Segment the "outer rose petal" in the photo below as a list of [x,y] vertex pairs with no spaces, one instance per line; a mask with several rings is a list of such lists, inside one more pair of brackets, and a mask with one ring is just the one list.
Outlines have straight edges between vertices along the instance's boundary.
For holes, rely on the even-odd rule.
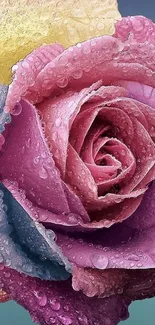
[[[95,38],[82,43],[80,45],[74,46],[66,50],[53,61],[47,65],[39,74],[36,80],[35,88],[38,92],[37,102],[41,102],[43,98],[57,93],[61,93],[61,88],[82,89],[89,86],[95,82],[102,79],[104,85],[108,85],[120,79],[131,80],[144,83],[151,86],[155,86],[154,76],[155,72],[154,65],[154,45],[142,43],[137,46],[137,42],[130,42],[130,39],[124,43],[114,37],[106,36]],[[17,101],[18,96],[17,92],[13,93],[13,89],[10,88],[9,91],[6,103],[6,109],[12,110]]]
[[[143,231],[148,230],[148,231],[155,228],[155,220],[154,216],[155,208],[155,181],[152,183],[147,191],[144,196],[143,200],[141,204],[135,212],[129,219],[125,221],[125,225],[134,229],[137,229],[138,231],[145,230]],[[152,244],[154,247],[153,243]]]
[[130,16],[128,17],[124,17],[115,24],[115,33],[113,36],[120,39],[124,42],[125,41],[130,37],[130,39],[135,40],[139,43],[148,42],[151,44],[155,45],[155,24],[149,19],[145,17],[141,16]]
[[155,269],[145,270],[127,270],[123,269],[107,270],[103,270],[84,269],[75,267],[73,273],[73,278],[72,282],[73,288],[77,291],[82,290],[88,297],[92,297],[96,296],[101,297],[113,296],[115,294],[120,294],[133,300],[136,299],[142,299],[151,297],[155,296]]
[[54,282],[44,281],[26,276],[9,269],[5,268],[1,265],[0,268],[0,286],[6,291],[10,298],[15,300],[29,311],[32,317],[33,321],[38,322],[42,325],[50,325],[54,324],[61,325],[103,325],[107,324],[116,325],[121,320],[128,318],[127,306],[130,304],[130,300],[119,296],[114,296],[110,298],[104,299],[89,298],[81,293],[77,293],[72,289],[70,281],[60,282]]
[[20,114],[12,117],[12,123],[7,127],[6,139],[0,159],[1,180],[5,178],[15,181],[17,181],[20,187],[25,190],[28,196],[31,200],[45,209],[52,209],[63,212],[69,211],[68,204],[63,190],[59,172],[56,170],[55,165],[45,140],[38,115],[34,107],[25,101],[20,102],[22,110]]
[[[34,107],[26,101],[22,101],[21,104],[22,110],[20,114],[12,117],[12,121],[5,133],[6,139],[0,159],[1,180],[5,178],[10,180],[17,181],[20,188],[25,190],[29,200],[45,210],[51,211],[57,214],[67,214],[71,212],[80,214],[83,219],[88,221],[89,218],[78,197],[73,194],[69,189],[61,180],[59,171],[56,168],[45,138],[38,115]],[[76,202],[76,205],[72,205],[72,201]],[[65,192],[68,192],[68,199]],[[70,206],[72,207],[72,211],[70,211]]]
[[[16,199],[15,199],[7,189],[0,183],[0,255],[0,261],[11,268],[29,275],[50,280],[66,280],[70,275],[66,270],[71,271],[71,266],[68,262],[55,242],[55,235],[52,230],[48,231],[41,225],[30,217],[25,208],[25,211],[18,202],[18,194],[16,187],[5,181],[10,191],[11,189]],[[23,192],[19,194],[25,198]]]
[[112,227],[108,229],[97,231],[93,234],[82,235],[75,239],[64,235],[57,234],[57,243],[62,250],[64,254],[70,262],[74,263],[78,266],[103,270],[106,269],[116,268],[125,269],[138,269],[155,268],[155,257],[154,248],[155,226],[147,230],[138,230],[128,226],[123,223]]
[[[23,93],[25,94],[25,97],[31,90],[32,86],[35,88],[35,81],[39,73],[48,63],[53,61],[55,58],[57,56],[63,52],[63,46],[59,44],[50,44],[52,45],[48,45],[42,46],[36,49],[29,54],[22,60],[14,66],[13,66],[12,70],[15,74],[15,77],[10,87],[10,91],[17,94],[18,97],[17,102],[19,102]],[[37,94],[35,93],[35,89],[34,89],[33,96],[33,98],[37,98]]]

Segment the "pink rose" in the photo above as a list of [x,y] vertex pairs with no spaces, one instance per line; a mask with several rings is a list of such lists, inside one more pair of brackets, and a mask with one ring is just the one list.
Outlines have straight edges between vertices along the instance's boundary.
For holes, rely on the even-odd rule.
[[[154,210],[155,190],[155,141],[155,25],[143,16],[124,18],[116,24],[115,36],[105,36],[92,39],[64,50],[61,45],[55,44],[43,46],[35,50],[13,67],[14,77],[9,88],[3,113],[3,125],[10,112],[13,120],[6,127],[1,140],[0,172],[2,184],[1,190],[7,197],[6,203],[10,201],[8,217],[20,238],[19,242],[26,246],[30,252],[44,260],[52,260],[54,273],[50,273],[52,268],[47,264],[44,269],[43,262],[37,265],[32,256],[27,255],[29,259],[29,270],[14,263],[11,268],[19,271],[10,271],[10,279],[16,279],[9,290],[9,281],[0,280],[11,297],[19,297],[21,304],[25,305],[41,324],[55,324],[58,317],[62,325],[90,324],[101,325],[104,316],[105,324],[115,324],[126,315],[123,308],[129,304],[129,300],[154,295],[153,285],[155,276],[154,271],[155,264],[154,243],[155,233]],[[72,286],[75,291],[82,290],[87,297],[72,290],[70,282],[49,284],[44,281],[30,278],[19,274],[20,272],[47,280],[64,280],[72,272]],[[61,294],[64,298],[67,289],[70,312],[61,316],[59,304],[64,304]],[[36,294],[38,300],[45,311],[44,316],[34,301],[29,302],[31,294],[41,286],[41,294]],[[18,278],[22,281],[22,292],[30,285],[31,289],[26,297],[21,296],[17,284]],[[52,311],[48,315],[50,290],[56,298]],[[72,297],[79,311],[73,315]],[[6,274],[8,268],[2,268],[2,276]],[[114,307],[111,313],[109,308],[112,302]],[[8,266],[3,255],[3,265]],[[16,256],[14,248],[12,248],[12,256]],[[26,258],[21,248],[22,258]],[[86,313],[81,304],[86,305]]]

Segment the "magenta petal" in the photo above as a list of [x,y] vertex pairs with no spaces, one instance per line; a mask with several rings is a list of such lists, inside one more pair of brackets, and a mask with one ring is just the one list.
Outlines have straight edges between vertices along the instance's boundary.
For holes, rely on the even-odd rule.
[[[155,210],[155,180],[150,186],[146,193],[145,194],[141,203],[141,204],[135,212],[129,219],[125,221],[125,225],[134,229],[138,229],[139,231],[144,230],[149,230],[149,229],[153,231],[153,230],[155,226],[155,220],[154,216]],[[153,243],[152,244],[154,247]]]
[[37,112],[33,106],[27,102],[21,100],[22,110],[20,114],[12,117],[12,123],[8,126],[5,144],[3,146],[3,151],[0,158],[1,179],[5,178],[9,180],[17,181],[20,188],[25,190],[29,199],[37,205],[45,209],[53,210],[61,213],[64,212],[69,212],[69,209],[67,201],[62,185],[59,173],[56,169],[55,165],[45,140]]
[[[70,88],[80,90],[91,85],[101,79],[105,85],[109,85],[115,81],[122,79],[135,81],[144,83],[155,87],[154,74],[154,45],[142,43],[137,46],[137,41],[133,42],[129,39],[124,43],[120,40],[114,37],[108,36],[103,36],[81,43],[81,47],[75,46],[65,50],[52,61],[47,64],[40,72],[37,76],[35,86],[38,95],[33,102],[41,102],[43,98],[52,95],[57,94],[62,92],[62,88],[68,89]],[[11,110],[19,99],[17,92],[10,87],[6,103],[6,109]],[[22,92],[21,97],[25,96]]]
[[92,268],[102,270],[115,268],[124,269],[147,269],[155,268],[154,240],[155,236],[155,227],[153,227],[143,231],[132,228],[132,222],[131,227],[123,223],[118,225],[114,226],[109,229],[100,230],[93,234],[89,235],[81,235],[79,240],[63,235],[57,233],[57,243],[61,248],[64,254],[68,259],[72,263],[80,267]]
[[141,16],[127,16],[129,17],[124,17],[116,23],[115,28],[115,32],[114,36],[124,42],[130,38],[130,40],[135,40],[139,43],[147,42],[151,44],[155,45],[155,36],[154,38],[155,32],[155,24],[149,19],[145,17]]
[[61,173],[62,177],[66,176],[65,175],[66,163],[67,150],[69,137],[69,133],[71,126],[73,122],[80,110],[82,105],[88,100],[94,90],[100,86],[99,82],[88,88],[83,89],[79,92],[73,92],[69,91],[55,98],[51,97],[44,101],[39,105],[37,107],[39,110],[43,121],[45,126],[44,128],[46,137],[52,154],[53,154],[53,158],[57,166]]
[[35,100],[37,98],[38,98],[37,90],[35,89],[35,85],[36,79],[39,73],[48,63],[53,61],[54,60],[56,56],[63,52],[63,46],[59,44],[53,44],[49,45],[41,46],[33,51],[22,60],[18,62],[15,66],[13,66],[12,70],[15,74],[15,78],[13,80],[12,84],[9,89],[9,93],[8,102],[10,101],[10,103],[12,107],[13,108],[15,104],[19,102],[22,97]]
[[106,324],[117,325],[119,321],[128,318],[128,313],[127,308],[130,303],[130,300],[119,296],[115,296],[105,299],[88,298],[84,294],[75,292],[72,288],[70,281],[60,282],[43,281],[23,275],[0,265],[0,286],[9,296],[9,298],[15,300],[29,311],[34,322],[35,321],[42,325],[101,325]]

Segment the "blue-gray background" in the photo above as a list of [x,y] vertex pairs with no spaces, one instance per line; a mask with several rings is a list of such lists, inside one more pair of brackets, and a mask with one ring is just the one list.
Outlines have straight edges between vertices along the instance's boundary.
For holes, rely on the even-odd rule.
[[[119,325],[155,325],[155,298],[142,301],[137,301],[132,304],[129,309],[130,313],[130,318],[126,321],[120,323]],[[4,304],[0,304],[0,325],[33,325],[29,315],[24,309],[13,302],[9,302]],[[120,13],[124,16],[131,15],[143,15],[148,17],[155,21],[155,0],[118,0]]]

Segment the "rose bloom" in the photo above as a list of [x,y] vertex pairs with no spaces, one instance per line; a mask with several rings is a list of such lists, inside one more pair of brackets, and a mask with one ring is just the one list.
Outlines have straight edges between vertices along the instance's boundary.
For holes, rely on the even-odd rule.
[[131,300],[154,296],[155,292],[154,286],[155,278],[155,223],[154,219],[155,203],[155,38],[155,25],[143,16],[124,18],[116,24],[116,31],[114,35],[94,38],[64,50],[60,44],[42,46],[31,53],[23,60],[13,67],[13,80],[8,89],[1,85],[1,145],[0,166],[1,188],[1,212],[0,263],[1,286],[10,299],[15,299],[30,311],[34,321],[44,325],[115,325],[128,316],[127,308]]

